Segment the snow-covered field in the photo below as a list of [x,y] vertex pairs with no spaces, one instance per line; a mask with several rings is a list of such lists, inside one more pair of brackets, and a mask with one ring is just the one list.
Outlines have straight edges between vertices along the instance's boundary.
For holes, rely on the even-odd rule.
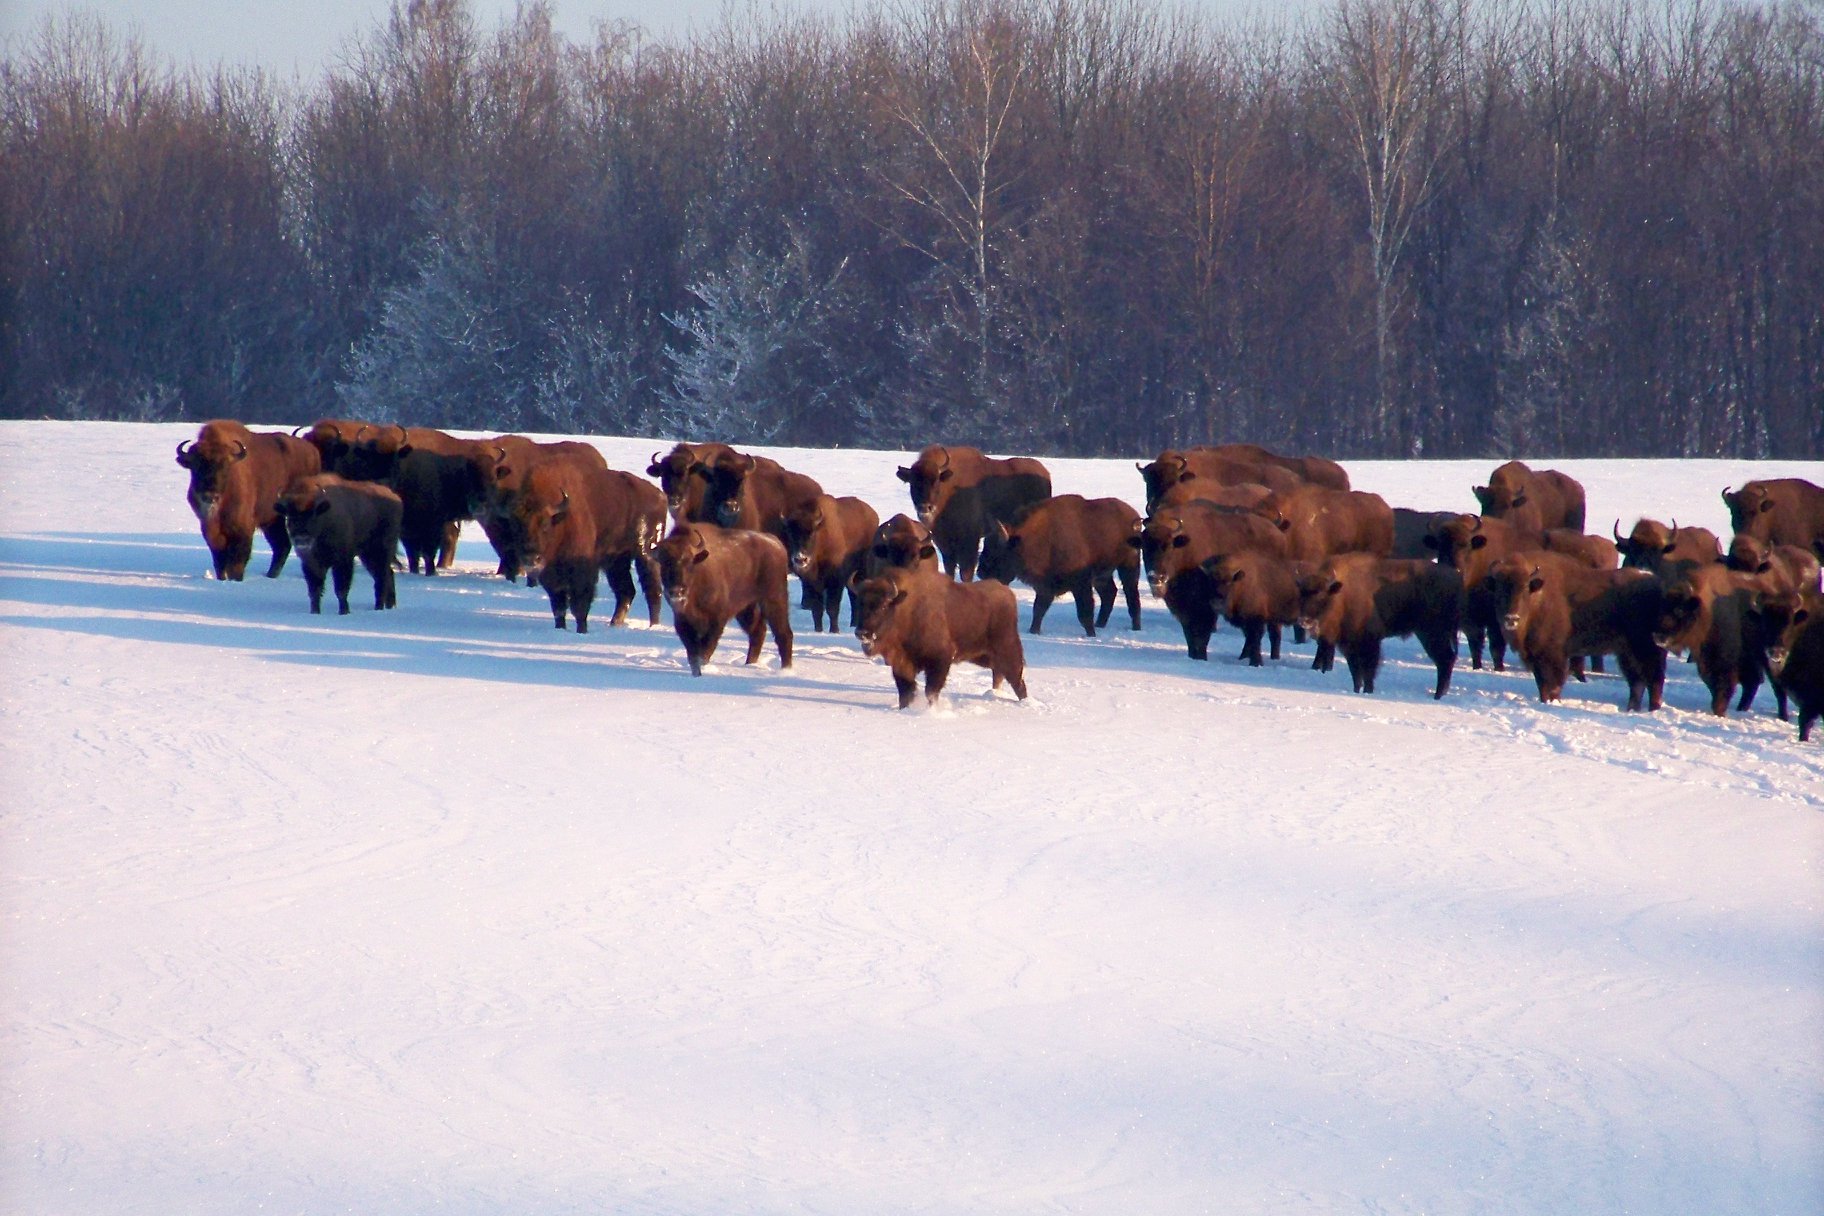
[[[213,583],[171,448],[194,427],[0,423],[0,1002],[0,1210],[22,1213],[1453,1213],[1818,1213],[1824,1200],[1824,746],[1800,747],[1764,689],[1754,713],[1715,721],[1690,667],[1676,662],[1661,714],[1625,715],[1618,679],[1598,676],[1542,708],[1527,674],[1460,671],[1441,704],[1417,648],[1399,642],[1373,698],[1308,669],[1309,646],[1257,672],[1236,664],[1239,634],[1225,626],[1199,665],[1156,600],[1140,633],[1080,638],[1066,602],[1027,649],[1031,703],[988,696],[986,672],[958,669],[947,709],[896,713],[888,672],[799,613],[797,669],[742,668],[732,639],[695,681],[669,628],[555,632],[542,595],[490,577],[492,554],[471,526],[453,577],[400,579],[398,611],[378,615],[358,574],[351,617],[309,617],[296,559],[276,582]],[[1818,463],[1561,462],[1588,487],[1593,530],[1648,514],[1727,531],[1719,489],[1758,475],[1824,476]],[[1470,510],[1492,462],[1349,465],[1357,484],[1409,507]],[[889,513],[906,508],[895,453],[791,451],[782,460]],[[1057,490],[1137,496],[1132,461],[1054,461]],[[654,440],[598,440],[612,465],[643,468]]]

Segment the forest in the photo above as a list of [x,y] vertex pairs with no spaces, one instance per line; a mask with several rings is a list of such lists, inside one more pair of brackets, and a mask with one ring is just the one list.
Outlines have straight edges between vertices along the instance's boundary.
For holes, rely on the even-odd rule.
[[586,46],[559,35],[540,0],[489,30],[463,0],[396,0],[388,20],[356,36],[319,80],[282,80],[236,64],[179,71],[138,39],[78,13],[42,24],[0,60],[0,417],[296,422],[337,415],[441,427],[892,449],[944,441],[1033,454],[1145,456],[1165,446],[1241,440],[1341,457],[1824,457],[1824,4],[1817,0],[1341,0],[1294,18],[1222,22],[1144,0],[865,0],[841,18],[742,9],[679,41],[604,22]]

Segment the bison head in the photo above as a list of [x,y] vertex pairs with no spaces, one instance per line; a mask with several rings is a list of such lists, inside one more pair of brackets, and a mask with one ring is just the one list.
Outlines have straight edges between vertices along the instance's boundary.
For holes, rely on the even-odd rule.
[[1759,538],[1745,534],[1737,534],[1733,538],[1725,560],[1729,569],[1750,574],[1764,574],[1772,569],[1772,546]]
[[1173,554],[1190,546],[1190,537],[1185,533],[1183,517],[1175,512],[1162,512],[1149,516],[1138,523],[1127,543],[1140,551],[1147,574],[1150,588],[1155,596],[1163,598],[1172,577],[1179,572]]
[[195,441],[181,442],[176,446],[176,462],[190,472],[188,498],[199,520],[206,518],[217,509],[234,468],[248,457],[249,449],[244,437],[248,433],[237,425],[212,422],[202,427]]
[[949,450],[941,445],[933,445],[924,449],[911,466],[897,468],[896,475],[909,486],[912,502],[920,522],[930,529],[958,489],[956,473]]
[[871,553],[876,563],[883,566],[914,568],[928,561],[936,560],[937,552],[929,528],[902,513],[877,526],[872,542]]
[[669,453],[662,456],[655,450],[646,473],[658,480],[667,500],[668,508],[674,519],[681,519],[694,478],[707,478],[707,468],[698,462],[695,452],[687,444],[679,443]]
[[1193,479],[1188,460],[1181,452],[1168,450],[1161,453],[1153,462],[1144,465],[1136,464],[1146,488],[1146,504],[1148,512],[1156,510],[1164,496],[1176,485]]
[[1532,620],[1545,600],[1550,584],[1543,569],[1520,555],[1503,559],[1492,566],[1482,584],[1492,601],[1508,642],[1517,649]]
[[810,572],[814,564],[816,543],[825,526],[826,521],[820,502],[814,500],[800,504],[788,513],[783,522],[783,532],[791,569],[801,577]]
[[1026,574],[1023,539],[1018,529],[1010,530],[1004,523],[996,521],[987,529],[977,568],[977,577],[994,579],[1009,584]]
[[862,580],[855,588],[859,599],[859,624],[855,633],[865,654],[877,658],[882,652],[884,644],[896,630],[898,616],[911,591],[913,572],[896,568],[887,571],[879,577]]
[[729,528],[741,527],[746,501],[749,476],[758,463],[753,456],[733,453],[723,453],[704,469],[708,484],[704,501],[704,510],[717,525]]
[[683,615],[690,606],[692,580],[697,570],[710,556],[709,546],[702,531],[696,527],[680,526],[657,545],[653,554],[658,566],[663,592],[675,615]]

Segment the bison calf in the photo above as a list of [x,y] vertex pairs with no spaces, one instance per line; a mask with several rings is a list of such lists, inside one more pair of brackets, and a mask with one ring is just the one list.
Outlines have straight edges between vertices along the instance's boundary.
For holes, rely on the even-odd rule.
[[[1140,526],[1140,515],[1128,504],[1114,497],[1089,500],[1073,493],[1042,500],[1019,524],[996,523],[990,528],[977,573],[1006,583],[1018,578],[1036,589],[1029,632],[1039,635],[1044,617],[1055,597],[1067,591],[1073,596],[1078,619],[1088,637],[1107,625],[1115,606],[1115,579],[1119,578],[1134,630],[1142,627],[1139,591],[1140,553],[1128,543]],[[1099,616],[1095,611],[1095,596],[1102,596]]]
[[297,480],[274,504],[303,567],[311,613],[320,614],[326,573],[332,577],[340,615],[348,615],[354,563],[358,559],[374,582],[376,610],[390,609],[397,605],[392,557],[399,540],[404,504],[392,490],[370,483],[346,481],[332,474],[321,474]]
[[1373,694],[1386,636],[1416,636],[1437,670],[1433,699],[1441,699],[1449,687],[1457,653],[1457,636],[1464,598],[1461,576],[1452,568],[1421,560],[1380,558],[1366,554],[1348,554],[1329,559],[1301,589],[1300,615],[1306,631],[1344,653],[1355,692]]
[[695,523],[679,525],[657,548],[656,555],[662,586],[694,677],[702,674],[702,666],[712,658],[728,621],[734,618],[748,635],[747,665],[758,662],[770,625],[782,668],[792,667],[793,643],[787,582],[788,560],[783,543],[768,533]]
[[1808,741],[1812,726],[1824,712],[1824,597],[1809,593],[1790,616],[1770,656],[1771,666],[1780,686],[1796,704],[1799,742]]
[[1307,564],[1291,562],[1255,553],[1239,551],[1207,559],[1201,567],[1213,585],[1212,607],[1243,632],[1244,643],[1239,657],[1253,666],[1263,666],[1260,641],[1264,632],[1270,636],[1271,658],[1279,660],[1283,626],[1298,624],[1300,607],[1299,576],[1311,572]]
[[927,703],[936,704],[954,662],[963,661],[989,668],[995,689],[1005,680],[1022,701],[1027,697],[1016,601],[1011,589],[999,582],[959,583],[936,573],[895,568],[860,584],[862,622],[856,633],[866,655],[883,659],[893,674],[901,710],[911,705],[919,673],[924,673]]

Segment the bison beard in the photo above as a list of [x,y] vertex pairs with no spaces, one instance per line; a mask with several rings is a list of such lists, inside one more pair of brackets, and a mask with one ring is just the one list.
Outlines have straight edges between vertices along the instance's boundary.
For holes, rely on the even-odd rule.
[[703,664],[712,658],[728,620],[734,619],[750,638],[745,663],[757,663],[770,625],[783,670],[792,667],[793,643],[787,587],[787,558],[783,544],[769,534],[745,530],[730,530],[703,523],[680,526],[659,545],[655,554],[666,599],[672,608],[676,630],[694,676],[701,676]]
[[909,707],[915,694],[918,674],[924,673],[927,703],[936,705],[954,661],[962,661],[989,668],[996,690],[1005,679],[1020,700],[1027,699],[1016,601],[1010,588],[996,582],[962,584],[936,573],[894,569],[861,584],[862,622],[856,633],[866,655],[883,659],[893,673],[900,710]]

